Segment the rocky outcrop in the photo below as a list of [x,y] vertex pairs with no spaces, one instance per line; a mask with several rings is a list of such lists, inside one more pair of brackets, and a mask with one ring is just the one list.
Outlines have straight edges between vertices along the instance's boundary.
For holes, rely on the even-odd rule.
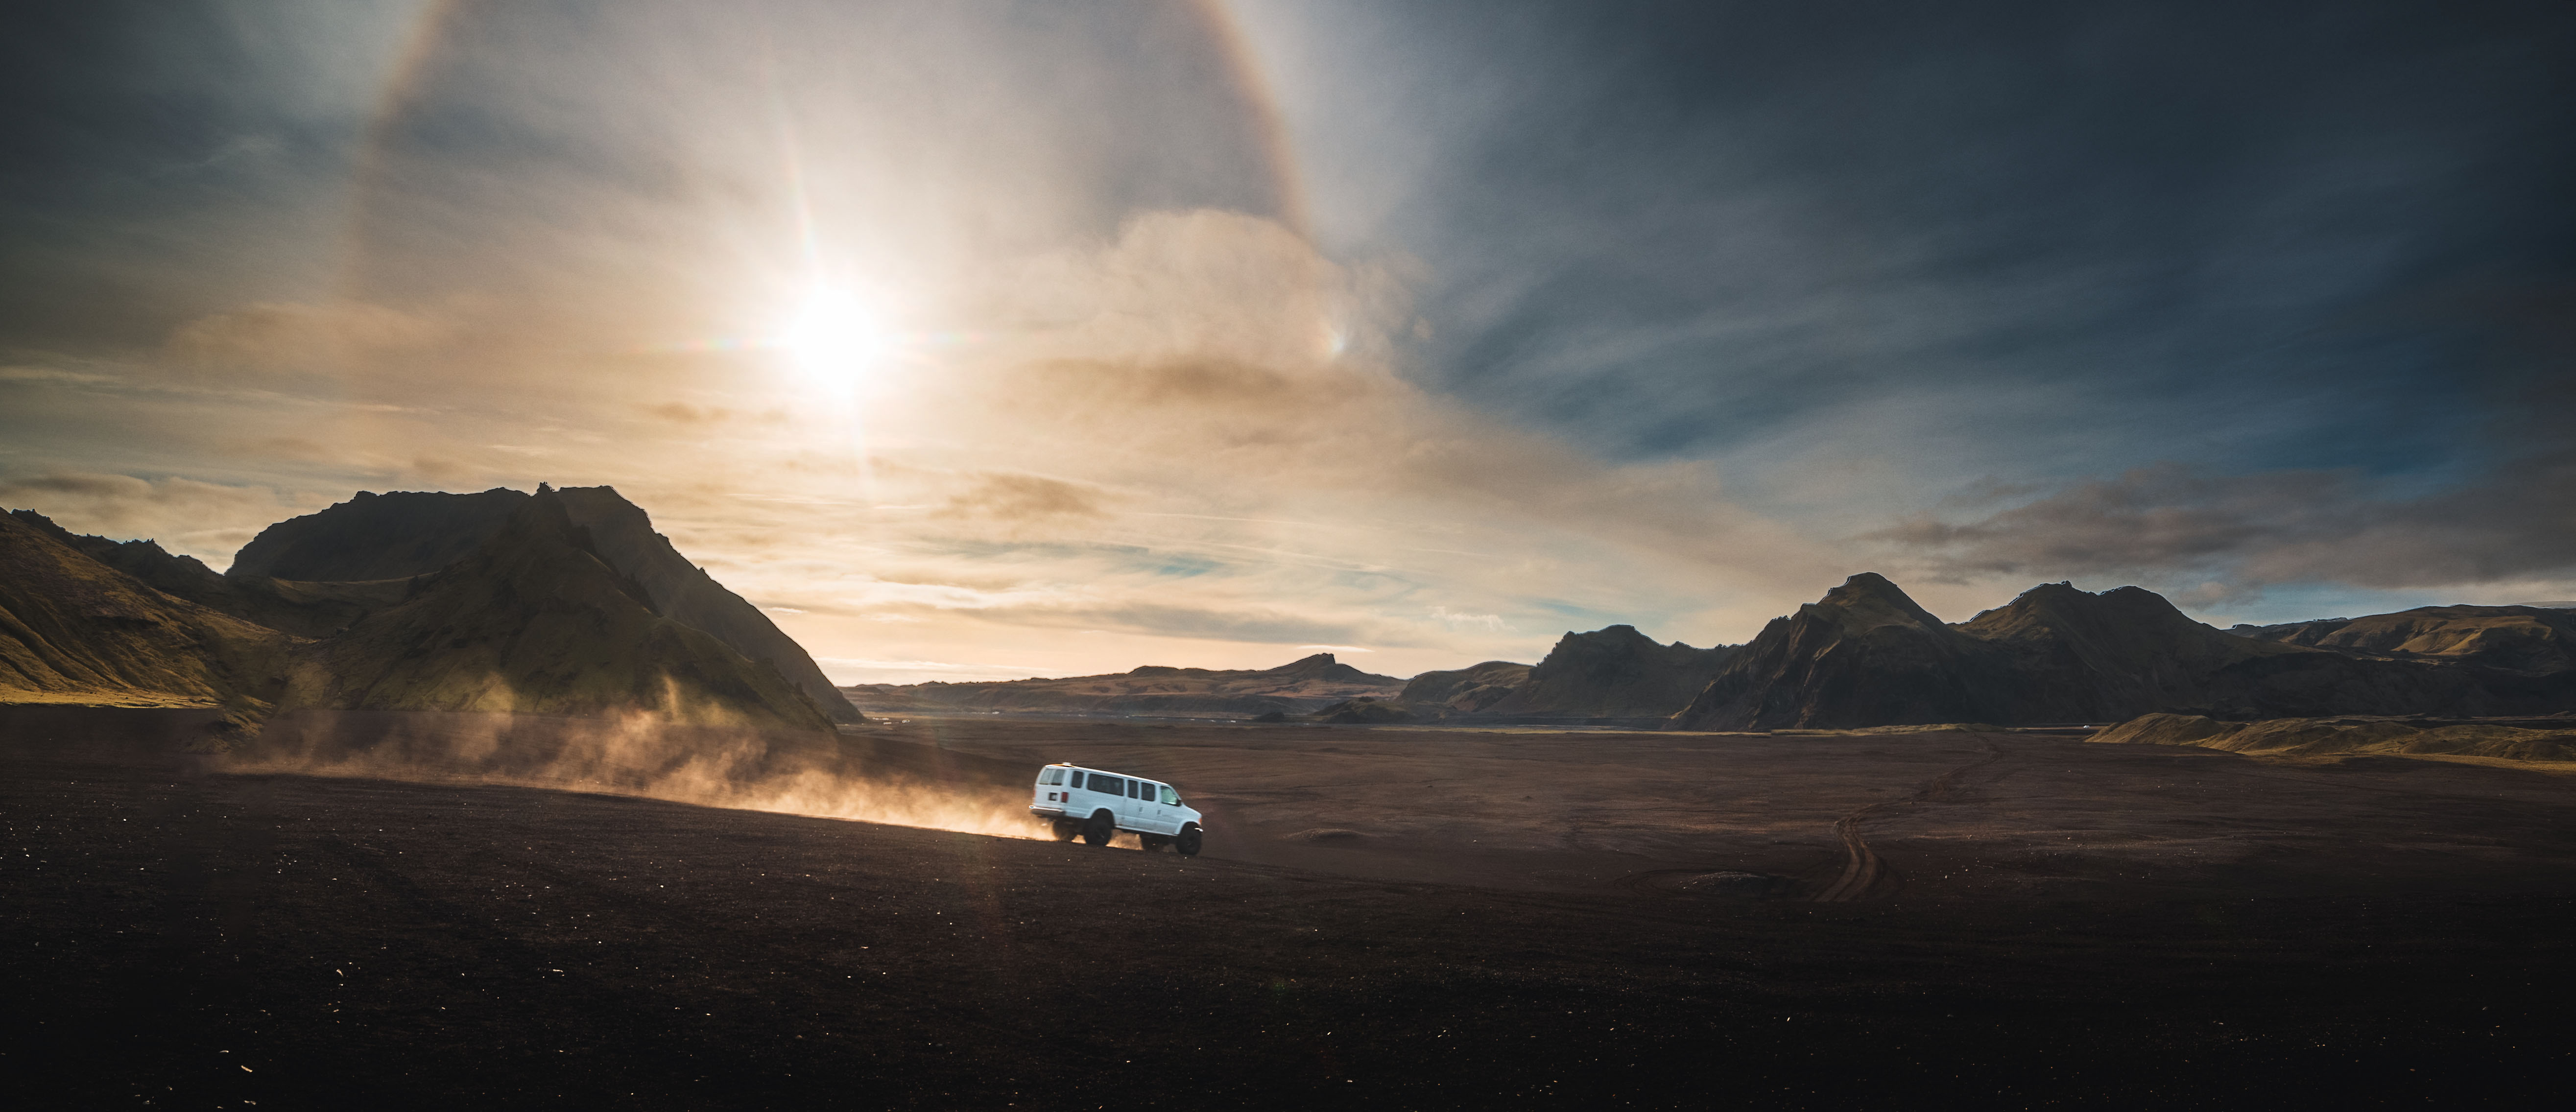
[[2022,724],[2118,721],[2153,712],[2190,712],[2236,719],[2351,714],[2444,714],[2547,713],[2576,700],[2576,675],[2526,676],[2472,664],[2375,658],[2225,634],[2189,619],[2158,595],[2132,586],[2094,595],[2065,584],[2044,585],[1958,626],[1941,623],[1883,577],[1865,572],[1763,629],[1672,722],[1679,728],[1724,730],[1857,727],[1959,721]]
[[[324,582],[395,581],[435,573],[475,551],[533,497],[554,496],[572,525],[587,532],[591,552],[640,587],[663,616],[714,636],[743,655],[773,667],[839,722],[863,720],[805,651],[754,605],[722,586],[655,531],[647,513],[606,486],[555,491],[541,484],[538,496],[500,487],[473,495],[424,492],[360,493],[348,502],[270,526],[241,549],[225,576],[246,591],[286,597],[333,594]],[[322,620],[354,621],[343,606]]]

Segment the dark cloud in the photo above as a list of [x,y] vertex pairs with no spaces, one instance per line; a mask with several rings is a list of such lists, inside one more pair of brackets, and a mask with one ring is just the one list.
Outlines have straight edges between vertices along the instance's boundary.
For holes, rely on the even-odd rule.
[[2184,457],[2226,472],[2344,468],[2425,474],[2481,461],[2480,432],[2526,379],[2486,356],[2498,324],[2423,312],[2469,291],[2489,302],[2576,276],[2576,150],[2559,138],[2576,130],[2576,8],[2549,3],[1943,4],[1480,3],[1336,7],[1303,52],[1331,74],[1298,94],[1323,166],[1346,177],[1319,195],[1363,194],[1351,239],[1396,238],[1430,264],[1422,310],[1440,329],[1417,373],[1433,386],[1621,456],[1714,455],[1739,494],[1772,509],[1820,456],[1885,455],[1894,473],[1867,496],[1924,506],[1978,475],[2061,481]]
[[2163,581],[2212,578],[2242,590],[2289,583],[2330,583],[2380,589],[2461,585],[2576,573],[2576,449],[2513,460],[2477,480],[2428,495],[2394,496],[2387,485],[2348,471],[2286,471],[2227,477],[2173,464],[2132,470],[2114,479],[2079,482],[2057,493],[1964,524],[1920,516],[1867,537],[1928,558],[1931,570],[1951,576],[2130,576]]

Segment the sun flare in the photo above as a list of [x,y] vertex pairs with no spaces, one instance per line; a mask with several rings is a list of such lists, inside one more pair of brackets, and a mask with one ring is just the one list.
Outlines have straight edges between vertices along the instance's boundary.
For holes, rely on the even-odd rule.
[[889,340],[875,314],[849,291],[820,285],[807,294],[779,338],[780,346],[810,375],[852,376],[866,373],[884,356]]

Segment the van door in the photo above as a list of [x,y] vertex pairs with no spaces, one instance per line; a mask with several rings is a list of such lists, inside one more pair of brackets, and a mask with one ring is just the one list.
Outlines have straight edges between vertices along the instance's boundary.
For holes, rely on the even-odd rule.
[[1140,782],[1139,789],[1138,810],[1143,829],[1161,834],[1175,833],[1177,826],[1173,821],[1171,809],[1162,804],[1162,786],[1153,782]]
[[1125,798],[1120,813],[1120,827],[1138,831],[1153,831],[1150,806],[1145,799],[1145,784],[1132,778],[1127,781]]

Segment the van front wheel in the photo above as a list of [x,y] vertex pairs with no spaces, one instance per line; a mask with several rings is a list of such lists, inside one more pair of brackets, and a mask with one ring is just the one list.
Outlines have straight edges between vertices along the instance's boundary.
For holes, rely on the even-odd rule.
[[1108,813],[1104,811],[1095,814],[1082,825],[1081,834],[1084,841],[1091,846],[1106,846],[1114,836],[1116,832],[1114,821]]
[[1173,842],[1181,857],[1196,857],[1202,848],[1203,832],[1197,824],[1191,824],[1184,827]]

